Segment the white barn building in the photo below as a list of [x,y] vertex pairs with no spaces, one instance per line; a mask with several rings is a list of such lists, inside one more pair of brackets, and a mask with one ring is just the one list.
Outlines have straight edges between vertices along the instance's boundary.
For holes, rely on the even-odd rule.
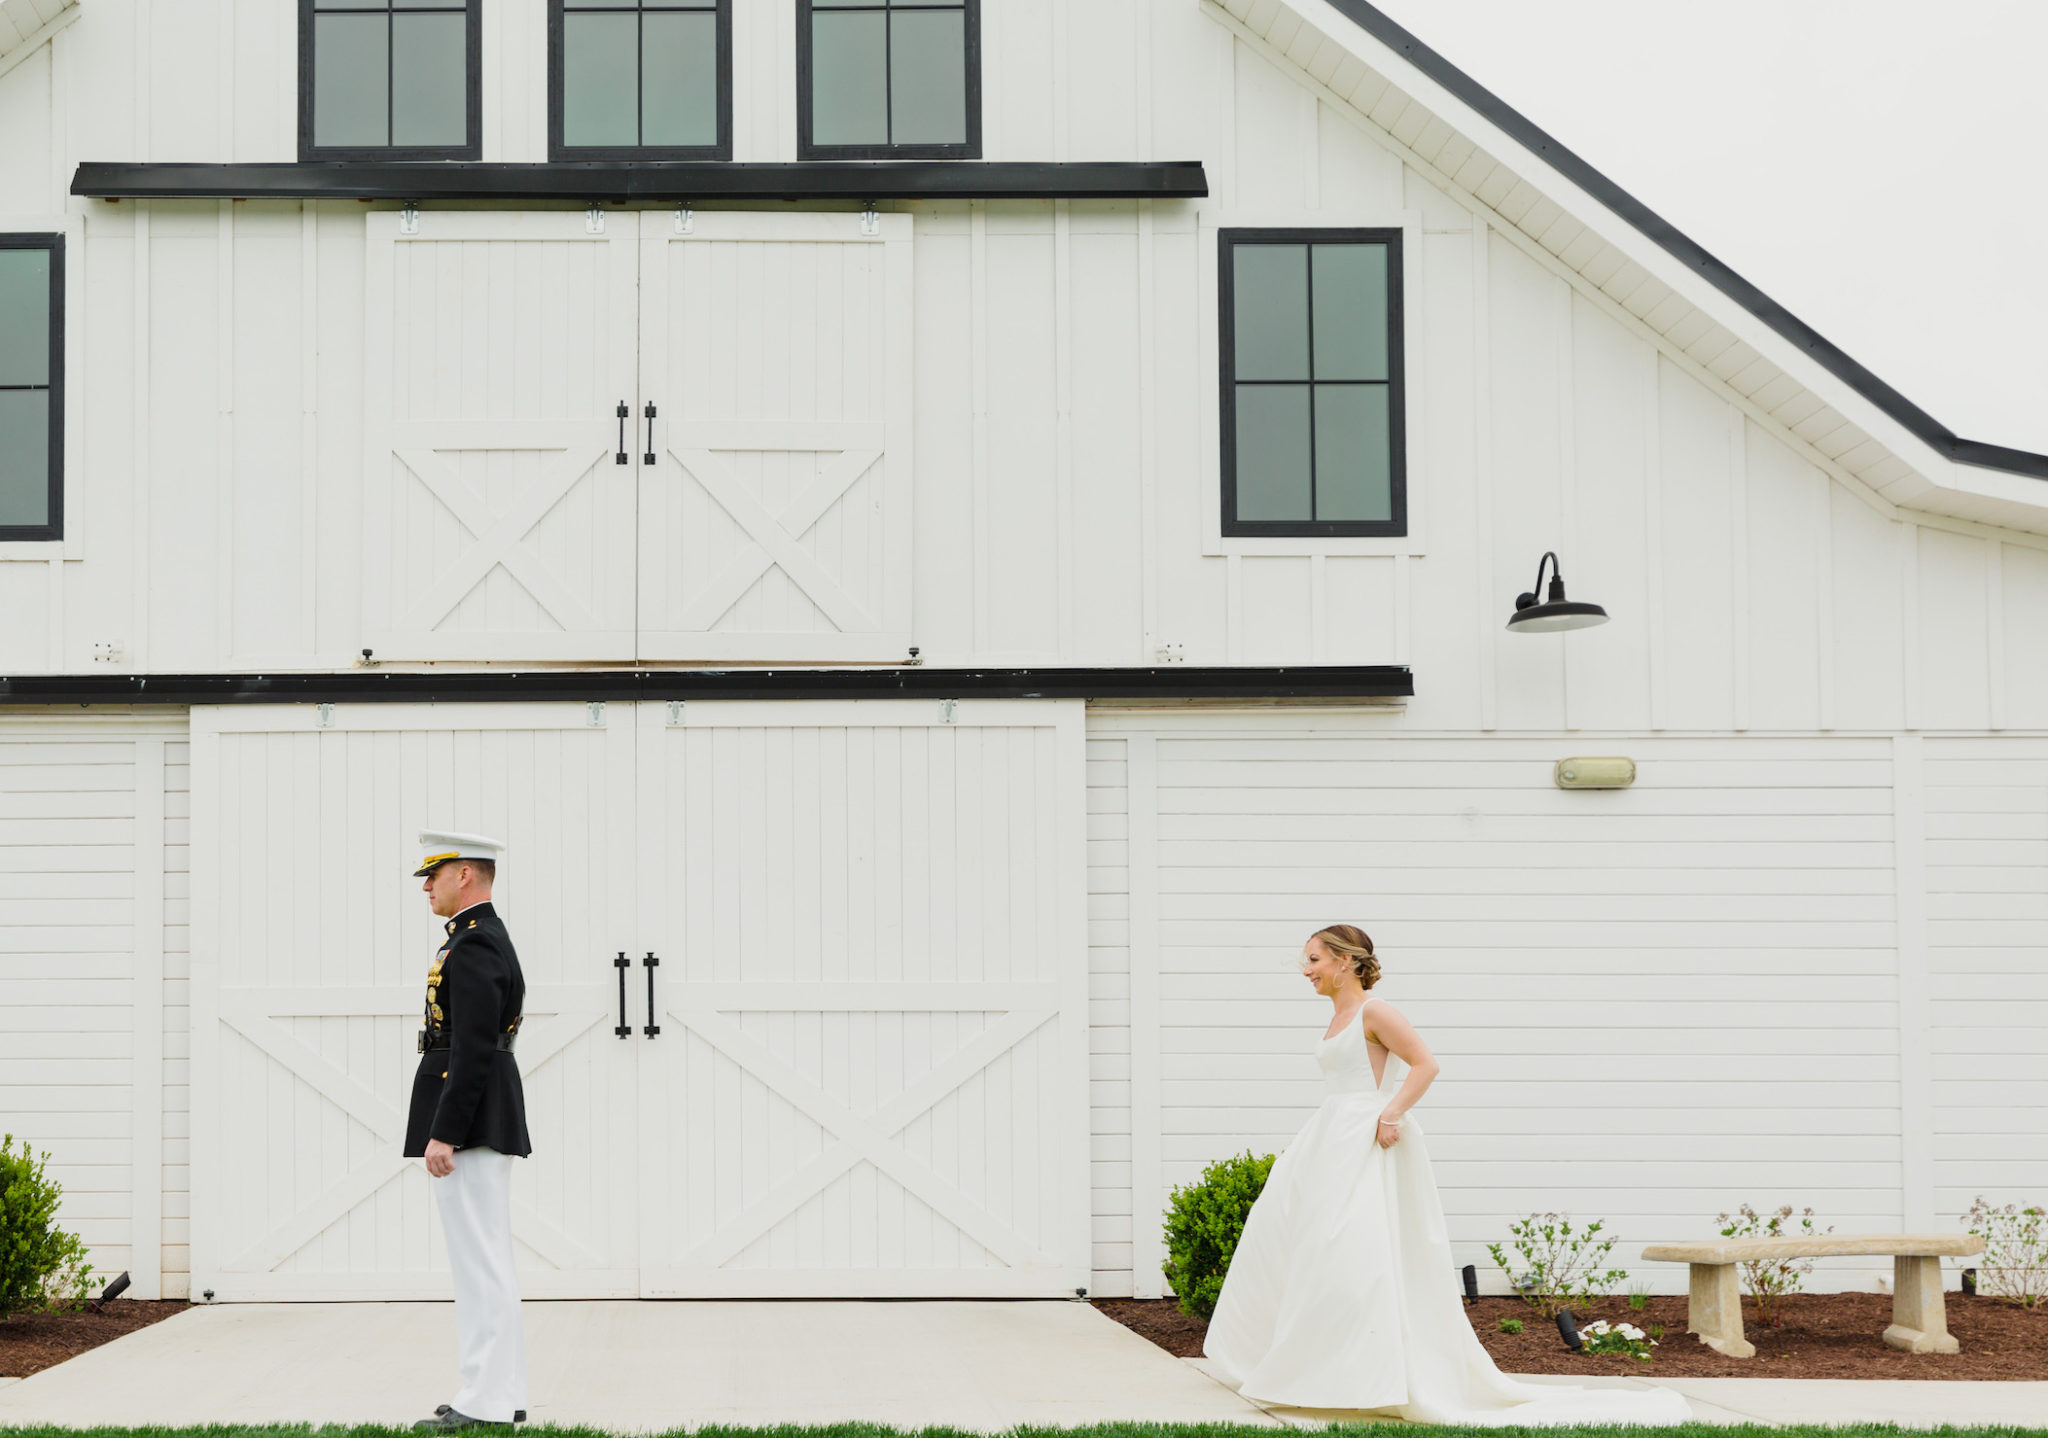
[[[1424,1108],[1461,1263],[1533,1209],[1608,1219],[1625,1261],[1741,1202],[1810,1204],[1841,1230],[1951,1228],[1974,1195],[2047,1197],[2048,677],[2025,636],[2048,630],[2048,457],[1961,440],[1361,0],[619,0],[0,1],[0,1126],[51,1152],[69,1221],[141,1297],[390,1298],[446,1291],[427,1175],[398,1152],[433,920],[407,874],[422,825],[486,831],[510,843],[500,895],[530,986],[521,1052],[537,1152],[518,1172],[514,1219],[528,1296],[1158,1294],[1165,1195],[1219,1155],[1284,1142],[1319,1093],[1307,1050],[1325,1016],[1292,967],[1313,927],[1358,921],[1446,1069]],[[1613,623],[1565,635],[1503,629],[1545,550]],[[1628,756],[1632,788],[1562,790],[1556,761]]]

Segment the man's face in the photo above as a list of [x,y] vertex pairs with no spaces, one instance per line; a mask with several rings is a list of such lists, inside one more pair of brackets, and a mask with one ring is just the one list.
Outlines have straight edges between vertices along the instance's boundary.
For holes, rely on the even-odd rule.
[[444,918],[450,917],[469,904],[468,892],[471,887],[474,871],[466,864],[459,861],[448,861],[437,866],[423,879],[423,890],[429,896],[431,910],[436,916]]

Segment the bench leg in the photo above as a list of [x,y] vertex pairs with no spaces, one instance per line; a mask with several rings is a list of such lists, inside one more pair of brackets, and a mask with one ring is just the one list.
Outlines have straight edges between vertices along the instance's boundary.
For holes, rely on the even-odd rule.
[[1893,1321],[1882,1336],[1888,1345],[1914,1353],[1958,1353],[1960,1343],[1946,1330],[1945,1307],[1939,1258],[1929,1256],[1895,1256]]
[[1694,1263],[1689,1266],[1690,1293],[1687,1330],[1698,1335],[1700,1342],[1729,1357],[1746,1358],[1754,1356],[1756,1349],[1744,1337],[1738,1269],[1734,1264],[1712,1264]]

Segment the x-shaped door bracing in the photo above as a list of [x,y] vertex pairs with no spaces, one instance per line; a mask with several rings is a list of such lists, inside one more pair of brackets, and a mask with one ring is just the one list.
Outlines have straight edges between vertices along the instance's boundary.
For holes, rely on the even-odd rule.
[[[840,632],[854,634],[879,632],[881,623],[835,579],[800,541],[882,456],[884,428],[881,424],[760,421],[679,424],[669,438],[669,455],[720,505],[749,538],[691,598],[675,626],[684,631],[709,631],[771,567],[779,567]],[[738,451],[836,454],[777,516],[739,480],[725,454]]]
[[682,1268],[715,1268],[724,1264],[864,1159],[1004,1263],[1019,1270],[1047,1262],[1018,1235],[892,1141],[901,1130],[994,1061],[1057,1016],[1055,1007],[1010,1011],[904,1091],[865,1117],[857,1115],[713,1008],[670,1007],[669,1015],[726,1054],[743,1070],[834,1136],[831,1146],[748,1205],[743,1213],[696,1245],[681,1261]]
[[[405,1117],[345,1070],[290,1032],[279,1018],[326,1014],[411,1014],[418,1010],[418,989],[379,985],[342,988],[258,988],[222,991],[221,1020],[323,1098],[371,1132],[378,1144],[376,1153],[328,1185],[318,1196],[244,1247],[221,1271],[236,1273],[266,1273],[274,1269],[397,1177],[413,1160],[402,1157]],[[542,1023],[522,1025],[519,1057],[528,1074],[562,1052],[597,1020],[605,999],[599,987],[571,1012],[541,1013]],[[523,1203],[513,1203],[513,1235],[551,1263],[563,1269],[595,1269],[605,1266],[595,1254]]]
[[[396,426],[392,451],[477,540],[439,572],[431,584],[415,599],[400,628],[431,631],[498,565],[502,565],[566,633],[585,632],[603,628],[599,619],[523,540],[593,467],[610,456],[611,446],[601,427],[558,422],[429,421]],[[551,453],[558,457],[543,466],[534,481],[503,510],[492,510],[442,459],[443,452],[508,450]]]

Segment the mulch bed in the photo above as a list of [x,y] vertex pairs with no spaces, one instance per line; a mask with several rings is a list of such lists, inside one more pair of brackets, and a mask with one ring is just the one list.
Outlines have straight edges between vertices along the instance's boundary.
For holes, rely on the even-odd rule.
[[118,1298],[106,1303],[99,1312],[20,1313],[0,1320],[0,1378],[26,1377],[109,1341],[166,1319],[190,1306],[185,1300],[145,1301]]
[[[1516,1297],[1487,1297],[1466,1310],[1478,1336],[1502,1371],[1570,1375],[1636,1373],[1645,1376],[2048,1381],[2048,1308],[2029,1310],[1996,1299],[1946,1294],[1947,1325],[1962,1347],[1956,1355],[1908,1354],[1884,1344],[1880,1336],[1891,1320],[1892,1297],[1886,1293],[1792,1294],[1781,1299],[1782,1323],[1769,1330],[1756,1323],[1753,1305],[1744,1303],[1745,1335],[1758,1351],[1753,1359],[1729,1359],[1687,1334],[1684,1296],[1652,1296],[1644,1310],[1631,1310],[1622,1295],[1597,1302],[1582,1318],[1629,1322],[1642,1329],[1661,1324],[1667,1330],[1648,1365],[1615,1355],[1597,1356],[1566,1351],[1554,1325]],[[1181,1312],[1174,1300],[1095,1299],[1097,1309],[1179,1357],[1199,1357],[1207,1323]],[[1516,1335],[1498,1331],[1502,1318],[1521,1318],[1525,1327]]]

